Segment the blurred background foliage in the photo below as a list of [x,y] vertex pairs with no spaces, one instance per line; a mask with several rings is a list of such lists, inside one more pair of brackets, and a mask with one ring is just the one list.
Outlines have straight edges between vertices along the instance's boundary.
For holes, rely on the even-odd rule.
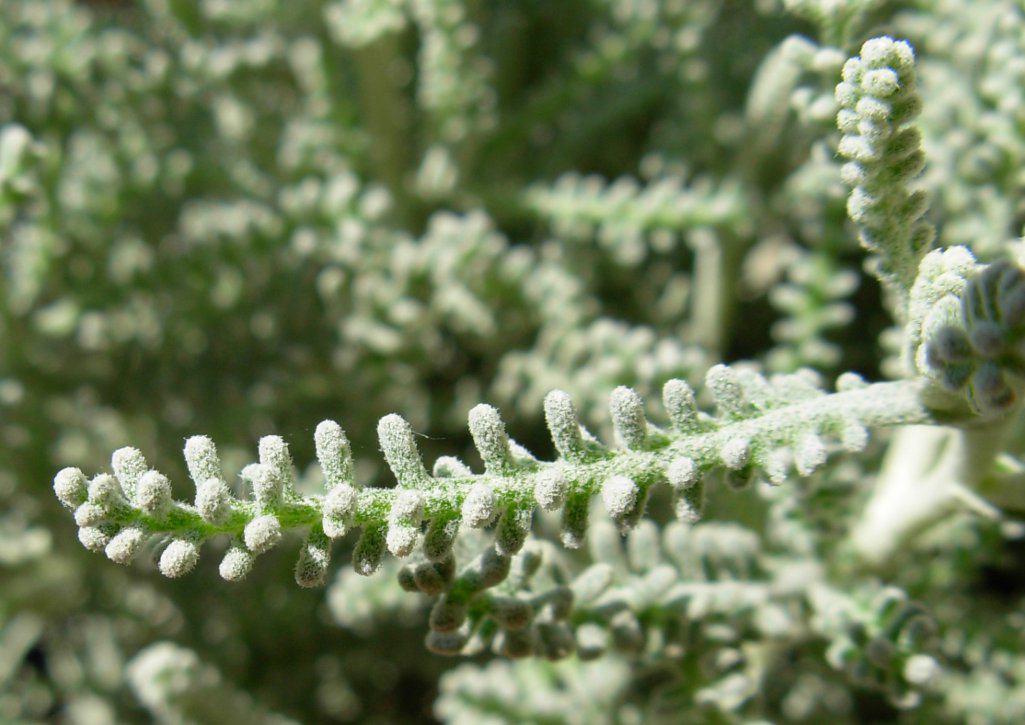
[[[886,317],[848,225],[836,146],[834,89],[844,59],[880,31],[908,39],[919,52],[930,215],[944,243],[968,243],[985,259],[1022,231],[1025,174],[1025,14],[1018,2],[935,0],[593,0],[489,2],[474,0],[155,0],[95,2],[4,0],[0,12],[0,721],[215,721],[400,721],[437,717],[456,721],[650,721],[687,711],[711,723],[758,716],[814,722],[819,717],[884,720],[900,712],[874,689],[838,683],[814,650],[788,652],[790,677],[757,695],[730,677],[744,657],[667,675],[665,661],[635,670],[626,654],[584,662],[451,661],[423,650],[425,609],[386,573],[364,580],[342,569],[327,590],[300,590],[291,582],[292,552],[276,551],[241,585],[220,583],[210,556],[184,581],[157,578],[150,560],[122,569],[83,551],[49,489],[53,473],[64,464],[103,470],[113,449],[132,443],[173,480],[185,478],[179,449],[189,434],[208,433],[236,472],[262,434],[284,435],[301,467],[313,459],[312,426],[327,416],[345,424],[365,480],[380,480],[375,421],[393,410],[411,419],[427,455],[470,452],[464,412],[482,399],[500,406],[513,436],[540,454],[550,450],[541,422],[541,397],[554,386],[570,391],[590,425],[604,431],[607,394],[616,384],[632,385],[651,401],[670,376],[694,380],[718,360],[755,359],[768,370],[887,375]],[[943,556],[898,574],[903,587],[924,600],[947,587],[936,617],[957,623],[960,607],[991,607],[984,632],[967,621],[944,630],[950,659],[964,665],[932,704],[937,717],[993,722],[1022,713],[1021,552],[983,523],[959,521],[934,546]],[[740,497],[711,511],[769,537],[792,518],[808,531],[812,559],[834,541],[873,461],[872,454],[832,467],[791,501]],[[694,696],[700,668],[718,685]]]

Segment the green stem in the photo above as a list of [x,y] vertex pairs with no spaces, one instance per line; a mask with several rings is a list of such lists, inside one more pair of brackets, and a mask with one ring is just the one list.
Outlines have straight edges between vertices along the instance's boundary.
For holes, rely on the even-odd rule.
[[410,117],[409,103],[395,72],[395,59],[402,57],[399,47],[399,37],[389,34],[373,43],[354,51],[355,66],[358,72],[360,96],[371,142],[371,159],[377,170],[377,174],[392,194],[401,213],[406,208],[407,194],[405,186],[405,175],[409,166],[408,158],[410,150],[406,142]]
[[712,233],[704,232],[693,234],[692,245],[695,255],[692,282],[693,295],[689,319],[689,336],[693,342],[703,348],[714,359],[721,357],[727,300],[725,280],[726,271],[725,266],[726,261],[721,239]]
[[[503,506],[532,507],[535,485],[546,470],[556,466],[573,495],[597,495],[603,483],[614,476],[626,476],[643,488],[664,479],[666,469],[675,459],[689,458],[701,472],[722,468],[721,452],[728,443],[741,438],[768,449],[788,444],[796,430],[818,429],[827,431],[841,419],[855,421],[868,428],[919,424],[933,421],[931,414],[919,400],[919,385],[911,380],[876,384],[857,389],[822,395],[768,410],[751,418],[725,423],[713,430],[695,433],[674,433],[661,436],[650,450],[613,450],[581,462],[560,461],[539,463],[506,475],[485,474],[448,478],[430,478],[426,487],[425,518],[457,515],[469,488],[482,482],[490,486]],[[222,534],[241,535],[246,525],[258,512],[250,502],[234,501],[232,514],[222,523],[214,525],[204,521],[193,507],[177,503],[163,518],[148,517],[136,509],[128,509],[113,518],[115,524],[138,524],[151,533],[170,533],[201,538]],[[385,525],[395,497],[401,488],[363,488],[358,491],[357,508],[352,524],[361,526]],[[319,523],[324,501],[318,496],[289,499],[271,511],[285,529],[308,527]]]

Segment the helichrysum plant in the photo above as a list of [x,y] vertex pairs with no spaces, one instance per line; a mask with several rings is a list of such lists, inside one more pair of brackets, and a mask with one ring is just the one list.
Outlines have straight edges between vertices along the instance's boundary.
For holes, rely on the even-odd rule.
[[517,3],[409,0],[91,2],[8,0],[0,11],[0,722],[619,722],[1019,722],[1025,719],[1025,525],[1025,248],[1019,240],[1025,220],[1025,7],[1011,0],[812,0]]

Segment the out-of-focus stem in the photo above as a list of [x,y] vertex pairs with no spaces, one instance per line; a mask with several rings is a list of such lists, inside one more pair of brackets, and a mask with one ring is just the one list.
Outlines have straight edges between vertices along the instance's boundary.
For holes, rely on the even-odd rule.
[[396,201],[400,212],[405,206],[404,201],[407,195],[405,186],[409,149],[406,142],[410,117],[409,103],[404,93],[402,80],[395,65],[402,56],[399,46],[399,37],[393,34],[387,34],[377,41],[355,50],[353,55],[358,74],[361,102],[372,145],[370,152],[378,177],[386,184]]
[[690,243],[695,255],[693,270],[692,297],[689,320],[689,336],[692,342],[706,350],[712,359],[720,359],[723,345],[723,333],[726,327],[727,286],[725,282],[726,268],[726,256],[722,248],[722,240],[710,231],[702,230],[691,235]]
[[944,428],[929,426],[912,426],[896,431],[887,454],[872,496],[852,534],[854,548],[864,561],[872,565],[881,565],[910,539],[965,505],[965,497],[975,495],[1001,449],[1007,426],[1006,419],[985,426],[963,429]]

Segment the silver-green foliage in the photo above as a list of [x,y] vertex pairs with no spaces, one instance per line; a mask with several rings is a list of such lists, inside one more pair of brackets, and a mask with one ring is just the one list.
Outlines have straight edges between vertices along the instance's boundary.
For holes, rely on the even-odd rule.
[[867,41],[861,48],[860,55],[847,61],[843,69],[843,80],[835,89],[838,105],[837,124],[843,135],[838,146],[839,153],[849,160],[842,170],[845,181],[853,187],[848,202],[848,214],[858,226],[861,244],[879,256],[877,274],[902,306],[917,274],[919,262],[933,240],[934,229],[921,219],[927,207],[927,200],[923,192],[909,190],[909,185],[920,172],[925,162],[919,131],[913,124],[921,108],[921,99],[917,92],[913,52],[908,44],[885,37]]
[[202,541],[222,534],[234,541],[221,564],[221,576],[232,581],[246,576],[254,558],[277,545],[288,528],[308,530],[294,574],[303,587],[322,583],[329,563],[330,540],[360,528],[352,560],[359,573],[373,574],[386,551],[405,558],[418,546],[422,527],[425,555],[434,562],[446,558],[460,523],[480,529],[496,519],[496,556],[509,557],[522,547],[535,508],[563,509],[563,543],[579,547],[586,533],[588,499],[599,494],[611,516],[627,530],[638,522],[653,484],[666,484],[678,495],[677,512],[685,518],[701,513],[694,499],[709,474],[722,471],[733,485],[744,486],[759,471],[772,483],[783,483],[793,471],[806,476],[825,463],[830,445],[857,452],[867,443],[867,427],[915,424],[931,420],[914,381],[868,385],[855,375],[842,376],[836,393],[819,390],[814,374],[801,372],[767,379],[749,370],[719,365],[708,371],[705,384],[717,408],[714,417],[697,409],[693,390],[683,380],[670,380],[662,390],[668,427],[651,425],[637,392],[621,386],[611,393],[609,407],[617,445],[606,447],[581,426],[570,396],[554,390],[545,397],[545,417],[558,458],[544,463],[509,438],[496,408],[482,403],[469,412],[469,429],[485,470],[477,475],[456,459],[439,458],[431,475],[423,463],[409,422],[397,415],[385,416],[377,426],[379,443],[397,484],[395,488],[365,487],[355,479],[350,443],[340,425],[330,420],[317,425],[315,440],[326,492],[320,496],[303,496],[296,490],[294,465],[284,439],[268,435],[259,441],[259,461],[245,466],[239,474],[246,497],[235,497],[228,486],[213,441],[200,435],[186,440],[185,459],[196,491],[192,505],[171,499],[171,483],[132,448],[118,449],[112,459],[113,474],[100,474],[88,480],[78,468],[63,468],[54,479],[55,494],[74,513],[83,545],[127,564],[153,534],[171,537],[160,557],[160,571],[169,578],[185,575],[196,565]]
[[[711,722],[874,720],[896,715],[942,721],[1013,722],[1021,709],[1020,560],[1022,336],[1021,210],[1021,85],[1025,13],[1018,2],[838,0],[509,3],[404,0],[88,3],[13,0],[0,4],[0,593],[0,720],[94,722],[150,717],[172,722],[245,721],[422,719],[436,688],[435,716],[452,721]],[[128,568],[85,557],[53,497],[39,495],[49,478],[85,546]],[[859,239],[894,319],[875,306],[876,281],[855,277]],[[435,653],[477,657],[437,680],[452,661]]]

